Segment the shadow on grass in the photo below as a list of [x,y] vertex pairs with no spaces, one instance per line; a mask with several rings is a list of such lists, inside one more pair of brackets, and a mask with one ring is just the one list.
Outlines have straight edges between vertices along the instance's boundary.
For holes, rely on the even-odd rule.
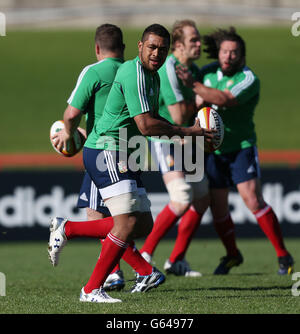
[[[261,291],[282,290],[290,290],[292,286],[271,286],[267,287],[223,287],[197,288],[182,288],[179,290],[184,291],[190,291],[188,292],[197,291],[252,291],[252,292],[257,291]],[[158,291],[163,292],[170,292],[179,291],[176,289],[161,289]],[[268,295],[265,297],[270,297],[273,295]],[[210,298],[214,298],[216,297],[212,297]],[[279,298],[279,295],[275,295],[278,296]],[[284,296],[286,295],[281,295]]]
[[[230,276],[261,276],[266,274],[264,273],[236,273],[232,274],[231,272]],[[220,274],[219,276],[221,276]]]
[[[247,287],[243,288],[239,287],[213,287],[205,289],[203,290],[209,290],[213,291],[217,290],[234,291],[260,291],[279,290],[290,290],[291,288],[291,286],[271,286],[267,287]],[[197,290],[196,288],[195,290]]]

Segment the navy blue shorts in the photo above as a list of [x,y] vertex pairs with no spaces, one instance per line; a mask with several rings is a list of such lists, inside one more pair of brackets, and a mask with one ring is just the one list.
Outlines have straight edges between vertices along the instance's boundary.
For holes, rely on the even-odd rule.
[[256,178],[260,178],[260,169],[257,150],[256,146],[246,148],[238,151],[225,154],[218,155],[211,153],[206,156],[206,164],[205,168],[210,184],[210,188],[227,188],[252,179]]
[[110,213],[103,200],[98,189],[92,180],[87,172],[85,172],[83,180],[79,194],[77,205],[78,208],[90,208],[106,215],[110,215]]
[[84,147],[83,152],[83,160],[85,168],[91,179],[99,190],[102,197],[104,199],[130,192],[137,191],[139,192],[138,188],[144,188],[140,178],[141,172],[140,170],[135,171],[130,169],[127,162],[127,157],[122,156],[122,152],[94,149]]

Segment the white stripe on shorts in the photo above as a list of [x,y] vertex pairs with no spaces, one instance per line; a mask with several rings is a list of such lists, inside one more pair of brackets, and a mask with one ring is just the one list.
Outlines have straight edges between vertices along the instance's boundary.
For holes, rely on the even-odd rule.
[[119,179],[113,159],[112,154],[112,153],[108,151],[104,151],[104,155],[106,159],[108,171],[111,179],[112,183],[119,181]]
[[97,204],[98,190],[96,186],[93,181],[91,181],[90,194],[90,200],[89,207],[94,210],[97,210]]
[[159,167],[160,170],[162,174],[166,173],[170,171],[170,169],[166,161],[166,157],[165,157],[162,145],[165,144],[158,141],[157,141],[155,142],[154,143],[154,150],[153,155],[155,158],[155,162]]

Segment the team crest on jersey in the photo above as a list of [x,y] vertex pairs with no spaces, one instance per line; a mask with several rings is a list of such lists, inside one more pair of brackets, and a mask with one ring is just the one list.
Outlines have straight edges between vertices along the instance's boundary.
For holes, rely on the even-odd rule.
[[121,161],[117,163],[118,167],[120,173],[126,173],[128,171],[127,164],[126,165],[125,161]]
[[228,80],[226,84],[227,89],[229,86],[230,86],[234,84],[234,81],[232,80]]

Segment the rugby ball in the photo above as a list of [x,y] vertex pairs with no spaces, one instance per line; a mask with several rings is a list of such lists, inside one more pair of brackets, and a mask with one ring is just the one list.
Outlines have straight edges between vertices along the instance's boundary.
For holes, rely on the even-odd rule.
[[53,123],[50,129],[50,141],[52,145],[52,146],[56,152],[66,157],[71,157],[78,153],[82,148],[84,144],[85,140],[85,139],[82,133],[77,129],[74,133],[73,137],[68,141],[66,147],[64,147],[61,152],[56,148],[52,139],[52,136],[56,133],[64,129],[64,123],[62,120],[58,120]]
[[208,107],[204,107],[198,111],[198,116],[197,114],[200,124],[202,128],[217,130],[217,133],[214,139],[211,143],[205,143],[205,147],[204,148],[205,152],[212,152],[218,149],[221,145],[223,141],[224,135],[224,125],[222,119],[218,113],[217,111],[216,111],[212,108]]

